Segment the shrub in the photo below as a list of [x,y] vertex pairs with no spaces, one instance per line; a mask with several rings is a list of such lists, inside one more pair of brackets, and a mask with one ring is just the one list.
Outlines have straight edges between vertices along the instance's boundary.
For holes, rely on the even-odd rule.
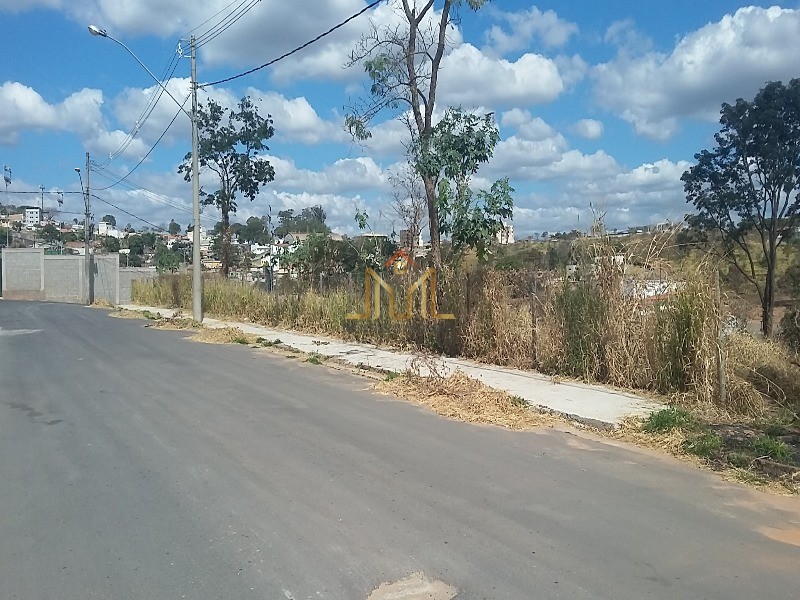
[[666,432],[675,429],[689,426],[693,424],[693,417],[689,412],[683,409],[674,407],[670,407],[652,413],[645,422],[643,429],[649,433]]

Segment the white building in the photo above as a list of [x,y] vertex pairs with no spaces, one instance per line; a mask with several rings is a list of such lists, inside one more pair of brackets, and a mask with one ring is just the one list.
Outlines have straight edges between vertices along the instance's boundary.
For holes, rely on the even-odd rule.
[[496,236],[496,240],[499,245],[509,245],[515,243],[514,232],[514,228],[513,224],[505,224],[504,222],[502,229],[498,231]]
[[118,231],[114,226],[106,222],[102,221],[98,224],[97,235],[104,236],[113,237],[118,239],[122,237],[122,232]]
[[26,208],[24,215],[24,224],[26,228],[37,227],[41,225],[41,218],[42,216],[40,208]]

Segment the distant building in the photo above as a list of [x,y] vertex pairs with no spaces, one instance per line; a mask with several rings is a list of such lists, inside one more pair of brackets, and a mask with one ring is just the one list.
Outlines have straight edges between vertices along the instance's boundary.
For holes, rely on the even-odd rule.
[[497,243],[501,245],[509,245],[515,243],[514,232],[514,228],[513,224],[503,224],[501,230],[497,232],[496,239]]
[[37,227],[41,225],[42,215],[40,208],[26,208],[24,215],[24,224],[26,228]]
[[122,232],[118,231],[112,224],[102,221],[98,223],[97,234],[101,236],[113,237],[118,239],[122,237]]

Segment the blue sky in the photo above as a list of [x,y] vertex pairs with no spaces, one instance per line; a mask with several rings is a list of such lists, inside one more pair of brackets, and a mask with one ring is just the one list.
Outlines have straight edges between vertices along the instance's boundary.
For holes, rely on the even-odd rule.
[[[507,174],[516,190],[514,223],[518,238],[538,232],[589,228],[593,209],[604,214],[610,228],[681,219],[687,210],[679,177],[698,151],[712,145],[721,103],[752,97],[766,81],[800,77],[800,57],[795,43],[800,33],[800,3],[715,2],[531,2],[495,0],[476,13],[464,9],[443,66],[437,107],[457,105],[496,113],[502,137],[491,162],[482,168],[474,182],[480,188]],[[65,192],[63,221],[83,212],[76,167],[82,167],[86,150],[99,165],[90,173],[96,219],[111,213],[124,225],[165,224],[174,219],[184,226],[191,221],[191,189],[175,171],[190,145],[190,123],[183,114],[167,129],[178,108],[164,95],[124,152],[108,160],[133,130],[155,88],[147,73],[117,44],[89,35],[86,25],[95,23],[129,46],[152,71],[161,76],[188,32],[204,33],[214,22],[202,23],[222,9],[250,0],[140,0],[132,3],[113,0],[0,0],[0,162],[13,169],[8,199],[14,204],[33,203],[44,184],[46,208],[56,207],[57,191]],[[262,114],[272,114],[276,131],[268,152],[277,175],[253,203],[242,201],[237,219],[321,203],[335,231],[354,234],[356,208],[367,208],[374,231],[389,231],[403,227],[390,207],[394,191],[388,175],[403,165],[404,128],[388,114],[374,124],[372,140],[364,147],[352,144],[342,126],[345,107],[362,93],[365,82],[361,67],[343,69],[348,53],[373,20],[380,25],[397,21],[389,0],[332,36],[269,69],[203,92],[228,105],[247,94],[256,100]],[[198,80],[206,83],[255,67],[299,45],[366,6],[365,0],[262,0],[229,29],[199,49]],[[181,100],[188,92],[189,60],[181,57],[167,87]],[[150,155],[121,185],[111,186],[155,146]],[[204,209],[204,219],[210,226],[219,218],[213,208]],[[203,185],[212,190],[214,182],[205,175]]]

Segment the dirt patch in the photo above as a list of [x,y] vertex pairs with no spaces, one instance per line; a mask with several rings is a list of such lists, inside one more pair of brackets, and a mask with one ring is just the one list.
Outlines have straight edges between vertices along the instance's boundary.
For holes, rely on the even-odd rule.
[[224,328],[202,328],[193,336],[190,339],[197,342],[216,344],[229,344],[236,343],[244,345],[250,345],[255,344],[256,336],[244,333],[241,329],[232,327],[226,327]]
[[441,581],[430,581],[421,573],[416,573],[398,582],[382,584],[368,596],[367,600],[452,600],[458,593],[455,588]]
[[480,424],[495,425],[514,430],[527,430],[567,423],[569,422],[552,415],[535,412],[522,399],[513,397],[505,392],[493,389],[457,370],[454,374],[440,378],[428,378],[410,374],[405,374],[379,382],[374,389],[381,393],[393,395],[425,407],[442,416],[464,422]]
[[146,319],[145,315],[140,311],[134,311],[126,309],[120,309],[112,311],[108,315],[115,318],[128,319]]
[[773,540],[783,543],[800,547],[800,528],[785,529],[769,528],[765,528],[760,531],[765,536]]
[[203,326],[196,325],[192,319],[179,317],[167,318],[162,318],[152,321],[152,323],[146,325],[146,327],[150,327],[158,329],[177,330],[185,330],[194,329],[201,330]]

